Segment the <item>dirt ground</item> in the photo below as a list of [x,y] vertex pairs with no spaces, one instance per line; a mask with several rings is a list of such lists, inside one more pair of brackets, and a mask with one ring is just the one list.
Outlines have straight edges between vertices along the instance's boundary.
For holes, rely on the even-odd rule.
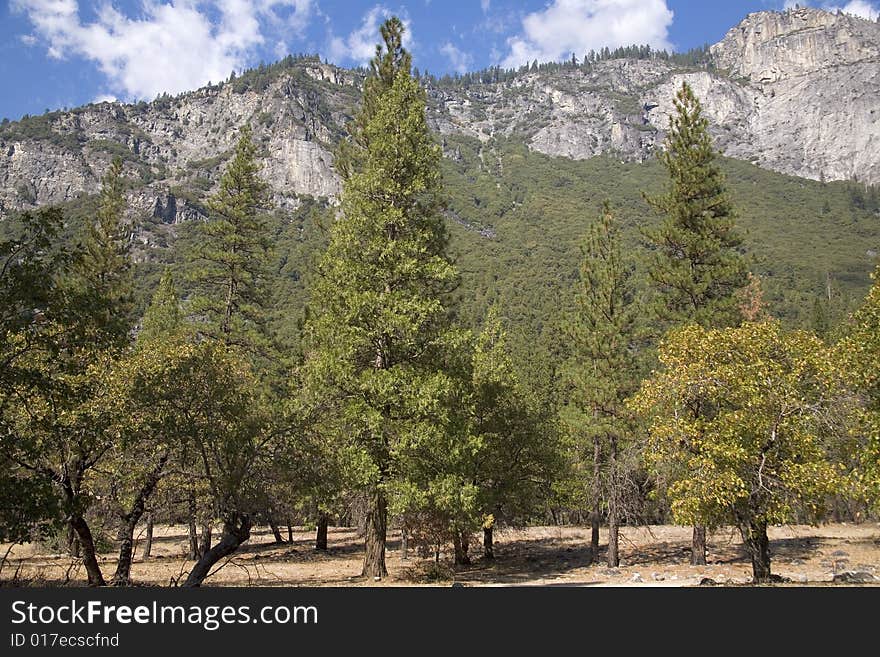
[[[330,528],[328,552],[313,551],[314,532],[295,527],[292,543],[276,544],[267,529],[259,528],[241,551],[212,575],[205,585],[242,586],[448,586],[454,582],[467,586],[694,586],[708,579],[723,585],[749,584],[752,570],[735,529],[716,531],[709,540],[709,565],[692,567],[689,563],[690,528],[665,526],[623,528],[621,532],[621,568],[611,570],[602,562],[589,566],[589,527],[541,527],[496,532],[494,561],[483,560],[479,543],[472,546],[473,565],[452,569],[450,554],[441,554],[440,564],[411,552],[408,560],[402,560],[398,532],[389,537],[387,560],[389,577],[380,582],[360,578],[364,546],[352,528]],[[796,585],[828,585],[836,575],[849,572],[870,573],[880,586],[880,523],[832,524],[819,527],[785,526],[771,528],[772,571]],[[0,571],[0,585],[82,585],[86,577],[82,566],[64,555],[42,554],[34,544],[14,547]],[[136,585],[167,586],[183,581],[193,563],[185,559],[186,526],[156,527],[152,557],[144,562],[140,557],[140,543],[131,574]],[[108,580],[115,568],[115,555],[101,554],[101,567]],[[601,538],[603,560],[607,536],[603,530]],[[10,546],[0,545],[0,557]]]

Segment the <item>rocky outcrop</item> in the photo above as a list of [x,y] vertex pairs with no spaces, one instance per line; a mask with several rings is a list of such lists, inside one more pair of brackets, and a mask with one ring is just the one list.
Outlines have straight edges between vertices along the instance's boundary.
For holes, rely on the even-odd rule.
[[147,203],[133,190],[129,200],[146,214],[173,223],[193,213],[193,209],[173,211],[167,201],[175,188],[184,188],[201,197],[213,191],[244,123],[251,124],[264,156],[263,176],[270,185],[279,208],[295,205],[298,194],[332,198],[338,195],[341,183],[332,166],[331,150],[348,117],[348,108],[356,103],[358,76],[326,65],[314,64],[278,77],[261,90],[236,91],[232,84],[198,90],[175,98],[161,98],[150,104],[101,103],[27,119],[0,128],[0,211],[64,202],[96,192],[113,156],[122,156],[127,176],[144,184],[152,201]]
[[880,24],[875,23],[841,13],[833,13],[811,8],[801,8],[782,12],[762,12],[751,14],[737,26],[730,30],[721,42],[712,47],[712,52],[720,67],[728,70],[732,76],[748,78],[752,83],[769,84],[838,67],[870,62],[877,63],[880,52]]
[[[702,102],[718,147],[727,155],[785,173],[813,179],[851,179],[880,184],[880,24],[813,8],[751,14],[711,49],[711,63],[698,66],[682,58],[615,59],[494,77],[496,81],[427,83],[430,126],[440,134],[446,157],[462,157],[453,135],[471,137],[490,149],[493,138],[515,139],[547,155],[583,159],[609,153],[631,161],[647,159],[662,145],[677,89],[688,81]],[[263,152],[263,175],[272,189],[276,208],[296,207],[300,194],[335,199],[342,187],[332,164],[332,153],[359,101],[363,75],[311,60],[302,60],[265,74],[261,69],[246,85],[241,78],[178,96],[134,105],[102,103],[0,126],[0,212],[67,201],[95,192],[113,156],[123,156],[127,175],[139,183],[129,198],[137,212],[168,225],[205,215],[200,202],[214,190],[243,124],[250,123]]]

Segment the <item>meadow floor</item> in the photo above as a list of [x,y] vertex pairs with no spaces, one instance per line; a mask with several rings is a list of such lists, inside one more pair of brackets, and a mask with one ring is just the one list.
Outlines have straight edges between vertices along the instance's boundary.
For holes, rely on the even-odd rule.
[[[276,544],[269,530],[261,527],[254,530],[251,540],[207,581],[206,585],[239,586],[389,586],[450,585],[453,581],[467,586],[532,585],[575,586],[693,586],[707,579],[726,585],[747,584],[751,579],[751,568],[736,530],[728,529],[713,532],[709,542],[709,565],[690,566],[690,528],[669,526],[629,527],[621,529],[621,568],[610,569],[603,563],[607,534],[602,531],[600,562],[589,565],[589,528],[566,526],[533,528],[495,532],[495,561],[484,560],[479,542],[472,546],[473,565],[452,568],[450,554],[441,554],[440,564],[433,557],[421,558],[411,551],[408,560],[401,559],[399,532],[389,535],[387,559],[389,577],[380,582],[360,578],[364,544],[353,529],[331,527],[327,552],[313,550],[314,531],[294,527],[293,542]],[[783,526],[771,528],[772,571],[798,585],[827,585],[837,575],[848,572],[871,573],[880,586],[880,523],[848,524],[842,523],[818,526]],[[14,546],[0,571],[0,585],[81,586],[86,578],[82,566],[65,555],[43,553],[37,545]],[[184,525],[156,527],[152,557],[146,561],[140,559],[141,541],[131,573],[136,586],[168,586],[183,581],[194,562],[186,560],[186,529]],[[100,560],[105,576],[109,579],[115,568],[115,554],[105,553]],[[0,557],[10,546],[0,545]]]

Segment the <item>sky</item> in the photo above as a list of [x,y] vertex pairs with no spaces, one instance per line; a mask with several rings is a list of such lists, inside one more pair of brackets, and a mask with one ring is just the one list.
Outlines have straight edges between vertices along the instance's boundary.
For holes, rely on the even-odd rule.
[[[793,0],[571,0],[252,0],[6,0],[0,11],[0,116],[15,120],[21,116],[111,99],[124,101],[151,100],[163,92],[174,94],[228,78],[231,72],[278,60],[288,54],[315,53],[340,67],[367,64],[379,39],[379,25],[388,16],[399,15],[408,29],[406,42],[417,68],[435,75],[461,73],[491,66],[516,67],[526,62],[578,58],[592,49],[640,44],[679,51],[718,41],[749,12],[794,6]],[[880,15],[880,0],[801,0],[799,4],[844,11],[874,20]]]

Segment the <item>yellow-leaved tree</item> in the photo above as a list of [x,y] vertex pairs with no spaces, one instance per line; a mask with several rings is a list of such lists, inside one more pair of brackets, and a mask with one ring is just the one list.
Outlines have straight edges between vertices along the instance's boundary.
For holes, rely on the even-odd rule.
[[840,488],[844,480],[842,467],[834,463],[829,446],[841,432],[836,411],[839,394],[830,351],[816,336],[803,331],[785,332],[777,321],[770,320],[724,329],[707,329],[693,325],[671,332],[659,348],[660,370],[642,385],[630,404],[649,421],[646,461],[658,479],[666,483],[674,517],[681,523],[705,521],[711,526],[731,524],[739,528],[751,560],[755,583],[772,581],[767,526],[792,520],[797,515],[815,521],[823,516],[825,499]]

